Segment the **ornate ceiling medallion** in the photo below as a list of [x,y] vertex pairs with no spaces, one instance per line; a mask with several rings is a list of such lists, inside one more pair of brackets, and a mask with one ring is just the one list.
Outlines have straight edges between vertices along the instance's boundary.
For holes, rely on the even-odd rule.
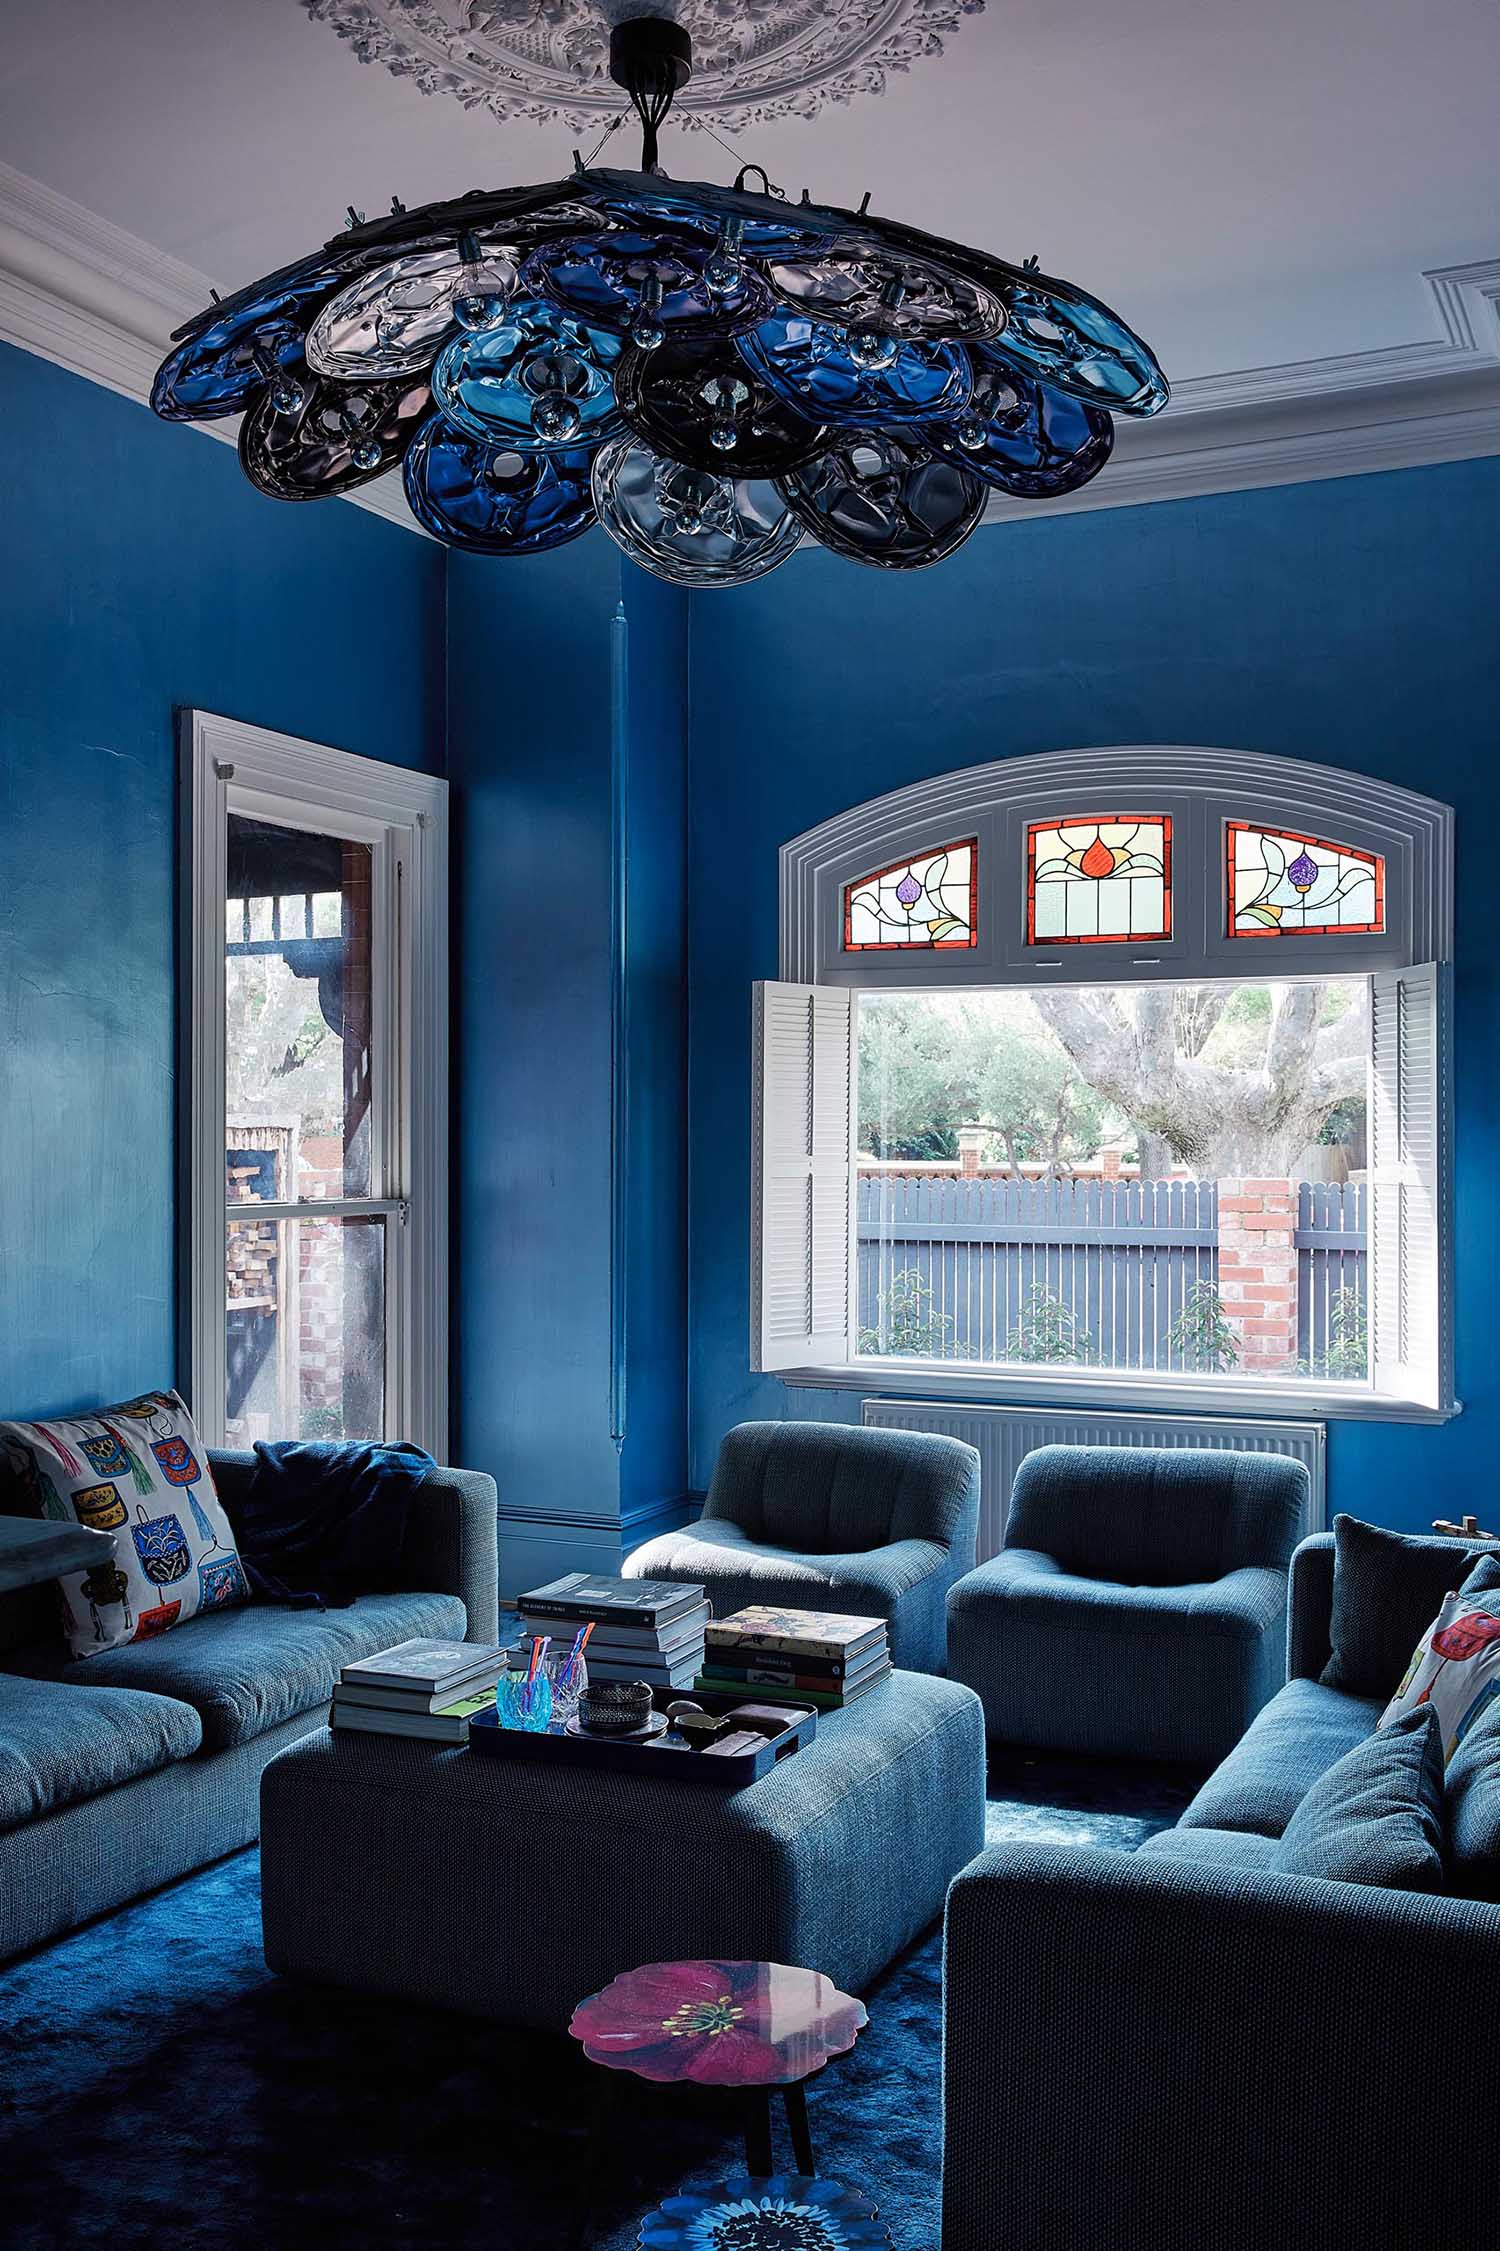
[[[608,71],[612,24],[646,12],[628,0],[302,0],[311,18],[331,26],[363,62],[379,63],[428,94],[447,94],[467,108],[486,107],[497,117],[562,123],[579,132],[620,105]],[[903,73],[923,58],[937,56],[965,16],[982,13],[986,0],[750,0],[731,8],[720,0],[678,0],[672,15],[693,40],[694,76],[673,112],[681,127],[734,129],[784,116],[813,117],[826,105],[884,92],[889,72]]]

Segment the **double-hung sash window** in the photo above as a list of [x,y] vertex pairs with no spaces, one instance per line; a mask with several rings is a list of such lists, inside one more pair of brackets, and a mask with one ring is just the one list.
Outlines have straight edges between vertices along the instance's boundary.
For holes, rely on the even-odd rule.
[[446,784],[425,776],[193,711],[184,716],[185,836],[190,840],[184,1026],[186,1252],[190,1387],[196,1415],[209,1443],[245,1446],[260,1438],[413,1439],[441,1457],[446,1443],[447,1186]]
[[754,990],[751,1364],[808,1381],[1083,1399],[1425,1416],[1453,1413],[1449,1148],[1452,813],[1392,784],[1256,754],[1150,746],[1015,759],[950,775],[852,810],[783,849],[782,979]]

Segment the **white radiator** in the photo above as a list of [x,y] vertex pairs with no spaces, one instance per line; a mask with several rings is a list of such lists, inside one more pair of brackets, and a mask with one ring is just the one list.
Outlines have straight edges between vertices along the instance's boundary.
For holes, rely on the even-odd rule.
[[1019,1464],[1028,1453],[1047,1444],[1220,1448],[1283,1454],[1303,1463],[1310,1475],[1311,1493],[1304,1533],[1322,1530],[1326,1524],[1326,1426],[1318,1422],[1219,1418],[997,1405],[959,1405],[872,1398],[862,1401],[862,1422],[868,1426],[917,1430],[956,1437],[976,1447],[982,1460],[978,1559],[983,1562],[1002,1548],[1011,1487]]

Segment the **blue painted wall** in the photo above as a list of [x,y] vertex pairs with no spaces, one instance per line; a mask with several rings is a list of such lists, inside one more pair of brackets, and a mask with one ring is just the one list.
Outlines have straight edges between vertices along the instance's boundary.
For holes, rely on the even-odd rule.
[[[640,1530],[685,1489],[685,970],[686,599],[631,570],[600,534],[519,566],[454,555],[449,564],[449,767],[457,848],[458,995],[456,1372],[457,1442],[464,1462],[495,1474],[501,1493],[502,1585],[511,1592],[573,1568],[616,1569],[625,1517]],[[626,951],[619,964],[613,932],[625,883]],[[624,1079],[617,1108],[611,1067],[617,1047]]]
[[157,422],[138,405],[0,345],[0,1205],[0,1413],[60,1413],[158,1382],[175,1367],[173,1081],[176,748],[173,707],[191,704],[412,767],[441,771],[443,748],[443,557],[438,549],[352,506],[297,509],[263,500],[243,480],[232,448]]
[[760,585],[694,603],[690,791],[692,1476],[705,1483],[722,1430],[745,1415],[806,1411],[858,1417],[857,1394],[800,1394],[747,1373],[749,982],[777,974],[777,851],[782,842],[854,802],[966,763],[1072,745],[1138,741],[1229,743],[1366,771],[1450,800],[1458,809],[1458,1372],[1467,1412],[1448,1426],[1331,1425],[1331,1504],[1407,1528],[1464,1504],[1486,1507],[1500,1434],[1496,1336],[1500,1291],[1500,1121],[1496,1108],[1500,1013],[1493,920],[1500,659],[1500,461],[1492,460],[983,529],[942,569],[904,579],[806,552]]

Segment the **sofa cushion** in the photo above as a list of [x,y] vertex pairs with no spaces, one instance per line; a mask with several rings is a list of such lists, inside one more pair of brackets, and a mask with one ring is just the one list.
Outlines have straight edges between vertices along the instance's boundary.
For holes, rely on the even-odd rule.
[[281,1722],[330,1703],[341,1665],[417,1636],[459,1640],[465,1636],[465,1607],[457,1597],[433,1593],[365,1595],[346,1607],[319,1612],[255,1604],[191,1623],[160,1639],[108,1651],[66,1671],[63,1679],[151,1690],[189,1704],[201,1716],[204,1748],[217,1750],[247,1741]]
[[1438,1892],[1445,1888],[1443,1858],[1443,1742],[1439,1718],[1429,1707],[1410,1711],[1357,1746],[1314,1783],[1290,1819],[1276,1849],[1276,1867],[1283,1872],[1419,1892]]
[[1492,1705],[1478,1725],[1465,1735],[1449,1762],[1445,1778],[1445,1803],[1450,1877],[1454,1889],[1470,1897],[1500,1903],[1500,1710]]
[[1251,1831],[1278,1838],[1308,1789],[1329,1768],[1373,1731],[1381,1709],[1381,1701],[1353,1697],[1302,1678],[1288,1682],[1256,1717],[1240,1743],[1202,1787],[1182,1817],[1180,1827]]
[[187,1705],[159,1695],[0,1674],[0,1833],[19,1828],[43,1815],[80,1802],[193,1755],[202,1743],[199,1715]]
[[1320,1676],[1323,1685],[1351,1695],[1389,1700],[1404,1676],[1415,1648],[1438,1613],[1445,1595],[1461,1586],[1475,1558],[1462,1540],[1401,1535],[1340,1513],[1334,1520],[1335,1559],[1330,1637],[1332,1653]]
[[1157,1833],[1137,1848],[1137,1856],[1238,1869],[1275,1870],[1279,1841],[1250,1831],[1178,1827]]
[[998,1633],[1009,1619],[1077,1633],[1134,1633],[1150,1639],[1178,1634],[1193,1642],[1212,1636],[1252,1645],[1284,1617],[1286,1599],[1285,1572],[1249,1566],[1204,1583],[1134,1584],[1067,1572],[1050,1554],[1009,1546],[962,1582],[953,1599],[960,1606],[980,1595],[1003,1602],[1003,1612],[994,1622]]

